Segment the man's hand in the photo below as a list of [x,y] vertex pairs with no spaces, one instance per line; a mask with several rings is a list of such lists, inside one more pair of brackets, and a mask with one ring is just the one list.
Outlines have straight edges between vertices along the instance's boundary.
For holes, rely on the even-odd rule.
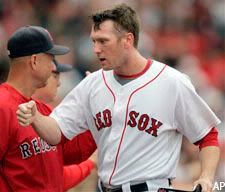
[[18,110],[16,111],[17,117],[18,120],[20,125],[26,127],[24,126],[29,126],[30,124],[34,122],[37,112],[37,109],[35,101],[31,101],[26,103],[21,104],[18,106]]
[[39,111],[38,113],[37,107],[35,101],[31,101],[27,103],[24,103],[18,106],[18,110],[16,112],[18,121],[21,126],[28,126],[32,124],[32,126],[38,135],[44,140],[48,143],[52,145],[56,145],[60,143],[61,137],[61,132],[59,126],[56,121],[52,118],[48,116],[42,115]]
[[194,182],[194,187],[195,185],[194,189],[198,184],[200,184],[202,188],[202,192],[212,192],[213,184],[212,186],[212,181],[209,179],[204,177],[200,177],[197,181]]
[[86,76],[90,75],[92,73],[89,71],[87,71],[85,72]]

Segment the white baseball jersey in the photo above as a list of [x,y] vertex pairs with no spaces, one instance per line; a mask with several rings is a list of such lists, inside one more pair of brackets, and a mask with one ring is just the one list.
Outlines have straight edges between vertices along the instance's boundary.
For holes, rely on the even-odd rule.
[[51,115],[58,123],[63,134],[70,139],[87,129],[90,129],[97,144],[99,156],[98,163],[99,161],[98,173],[100,178],[103,183],[111,185],[121,185],[125,183],[143,181],[154,179],[171,178],[175,178],[175,171],[179,157],[182,139],[183,134],[193,143],[201,139],[209,132],[211,128],[217,125],[220,121],[201,98],[197,94],[188,78],[183,74],[172,68],[156,61],[152,61],[150,68],[144,74],[124,85],[117,82],[112,71],[106,71],[100,70],[88,76],[76,87],[68,94],[59,106],[55,109]]

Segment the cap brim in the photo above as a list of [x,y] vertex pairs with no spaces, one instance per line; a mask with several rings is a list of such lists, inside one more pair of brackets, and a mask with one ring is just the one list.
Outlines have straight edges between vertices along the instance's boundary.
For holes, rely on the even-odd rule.
[[74,68],[70,65],[66,64],[57,64],[56,67],[57,72],[67,72],[72,70]]
[[53,55],[63,55],[69,52],[71,50],[69,48],[64,46],[58,45],[54,45],[53,48],[52,48],[49,50],[45,52]]

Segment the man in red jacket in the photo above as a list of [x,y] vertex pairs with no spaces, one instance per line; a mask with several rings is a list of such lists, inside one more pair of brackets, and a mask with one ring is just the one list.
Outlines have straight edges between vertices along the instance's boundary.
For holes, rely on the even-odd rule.
[[[33,26],[27,26],[19,29],[12,35],[8,42],[8,48],[10,60],[10,70],[7,82],[0,85],[0,93],[1,97],[0,104],[0,181],[1,191],[50,191],[59,192],[64,191],[63,180],[63,166],[62,149],[63,145],[53,146],[50,145],[39,137],[33,130],[31,126],[26,127],[26,131],[18,123],[16,116],[16,112],[18,104],[30,101],[32,96],[37,89],[46,86],[48,78],[51,76],[54,66],[52,63],[54,55],[63,55],[70,51],[67,47],[59,46],[54,45],[52,38],[47,30],[41,27]],[[37,101],[37,105],[42,114],[48,115],[51,110],[47,105],[41,102]],[[80,149],[75,152],[82,154]]]

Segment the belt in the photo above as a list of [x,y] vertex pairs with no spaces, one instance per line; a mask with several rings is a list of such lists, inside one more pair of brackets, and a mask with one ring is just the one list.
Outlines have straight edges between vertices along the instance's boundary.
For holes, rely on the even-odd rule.
[[[133,185],[130,186],[131,192],[141,192],[148,191],[148,187],[146,183],[147,182],[142,183]],[[102,182],[101,183],[102,192],[123,192],[123,191],[122,187],[115,188],[111,189],[113,188],[108,188],[104,186]]]

